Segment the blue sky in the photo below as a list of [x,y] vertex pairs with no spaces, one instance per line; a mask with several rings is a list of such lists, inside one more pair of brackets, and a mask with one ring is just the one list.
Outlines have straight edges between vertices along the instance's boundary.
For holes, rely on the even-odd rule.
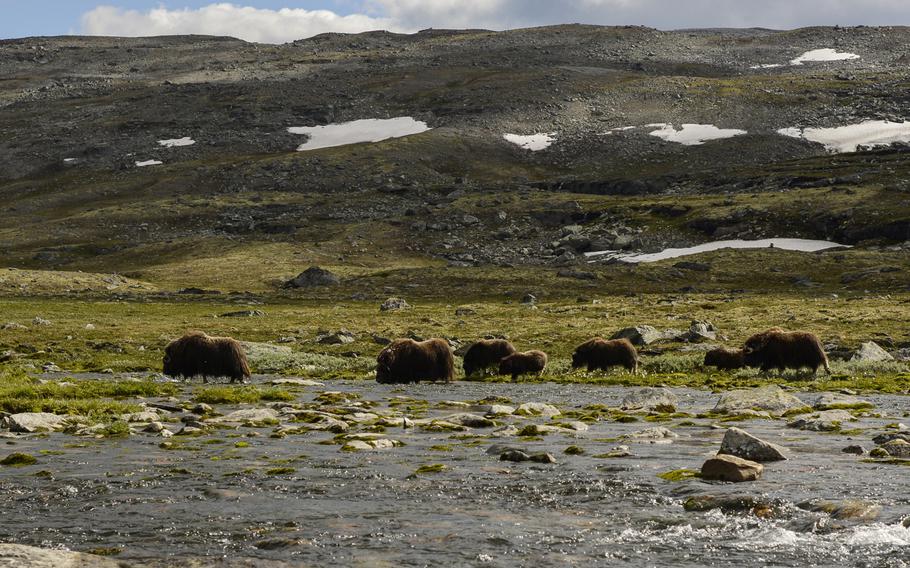
[[282,43],[328,31],[354,33],[377,29],[408,32],[430,27],[503,29],[564,23],[582,23],[608,25],[638,24],[667,29],[702,27],[761,27],[784,29],[815,25],[910,25],[910,0],[232,0],[222,0],[221,5],[209,0],[0,0],[0,39],[38,35],[84,34],[128,36],[186,34],[229,35],[251,41]]
[[[20,37],[42,35],[58,35],[81,32],[81,16],[100,5],[109,5],[136,10],[147,10],[160,6],[172,9],[185,8],[197,8],[212,4],[216,0],[8,0],[0,0],[3,15],[0,19],[0,38]],[[351,12],[352,2],[275,0],[234,0],[235,4],[270,9],[290,8],[317,9],[327,9],[343,14]]]

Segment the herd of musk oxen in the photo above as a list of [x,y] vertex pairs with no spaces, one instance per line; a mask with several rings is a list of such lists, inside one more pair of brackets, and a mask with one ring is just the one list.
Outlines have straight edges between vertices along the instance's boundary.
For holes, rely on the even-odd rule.
[[[706,353],[703,365],[725,370],[756,366],[763,371],[810,368],[815,374],[820,366],[830,375],[828,360],[820,340],[813,333],[785,330],[775,327],[749,337],[741,349],[717,348]],[[192,332],[172,342],[166,347],[163,362],[164,374],[177,377],[229,377],[232,383],[250,378],[251,373],[245,354],[239,342],[229,337],[212,337],[200,332]],[[397,339],[385,347],[377,356],[376,379],[378,383],[409,383],[421,381],[452,381],[455,375],[454,355],[448,341],[436,338],[423,341]],[[484,339],[472,344],[463,355],[463,366],[466,377],[494,370],[501,375],[510,375],[513,381],[522,375],[544,373],[549,357],[539,349],[519,353],[510,342],[502,339]],[[631,373],[638,373],[638,352],[628,339],[606,340],[598,337],[587,341],[576,347],[572,357],[572,369],[585,367],[588,372],[621,366]]]

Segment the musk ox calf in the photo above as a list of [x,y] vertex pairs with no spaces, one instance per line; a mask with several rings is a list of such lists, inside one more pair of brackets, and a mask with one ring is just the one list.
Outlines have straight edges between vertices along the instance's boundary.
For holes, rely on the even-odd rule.
[[821,343],[817,336],[811,333],[798,331],[790,332],[777,328],[773,328],[754,335],[746,340],[743,351],[744,363],[751,367],[758,367],[764,372],[774,369],[779,370],[809,368],[816,374],[819,367],[824,367],[827,374],[831,374],[828,360]]
[[503,358],[515,353],[516,349],[509,341],[501,339],[492,339],[490,340],[480,340],[471,345],[464,356],[463,367],[466,376],[471,376],[480,371],[484,371],[499,364]]
[[739,349],[717,348],[706,352],[704,359],[704,366],[713,366],[720,370],[733,370],[745,367],[744,356],[743,350]]
[[422,380],[434,380],[451,381],[454,377],[454,358],[449,343],[442,339],[432,339],[420,342],[409,339],[397,339],[383,349],[377,357],[376,379],[378,383],[405,383],[418,382]]
[[547,366],[548,358],[544,352],[536,350],[514,353],[505,357],[499,362],[499,375],[511,375],[513,382],[519,376],[523,374],[541,374]]
[[205,383],[209,377],[229,377],[232,383],[236,381],[242,382],[251,375],[246,356],[239,342],[229,337],[213,337],[201,332],[190,332],[166,345],[163,361],[163,372],[168,376],[188,378],[202,376]]
[[572,367],[577,368],[586,366],[588,371],[601,370],[607,371],[610,367],[620,365],[632,373],[638,373],[638,354],[632,343],[627,339],[606,340],[597,337],[579,345],[574,351],[572,359]]

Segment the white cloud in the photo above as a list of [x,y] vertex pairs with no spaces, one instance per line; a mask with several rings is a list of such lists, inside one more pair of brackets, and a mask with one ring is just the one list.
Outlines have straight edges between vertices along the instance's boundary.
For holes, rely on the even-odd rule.
[[373,30],[407,31],[390,19],[359,14],[343,16],[327,10],[282,9],[274,10],[243,7],[227,3],[216,3],[197,9],[174,9],[158,8],[143,12],[108,6],[99,6],[82,16],[82,32],[89,35],[142,36],[195,34],[237,37],[249,41],[269,43],[283,43],[327,32],[355,33]]
[[378,29],[405,32],[426,28],[473,28],[504,29],[565,23],[612,25],[636,24],[668,29],[703,27],[764,27],[782,29],[816,25],[891,25],[910,22],[910,0],[553,0],[344,0],[344,5],[353,6],[356,13],[344,16],[328,10],[281,9],[273,10],[218,3],[197,9],[174,9],[158,8],[143,12],[101,5],[82,16],[82,33],[95,35],[140,36],[182,34],[229,35],[251,41],[278,43],[299,39],[325,32],[354,33]]

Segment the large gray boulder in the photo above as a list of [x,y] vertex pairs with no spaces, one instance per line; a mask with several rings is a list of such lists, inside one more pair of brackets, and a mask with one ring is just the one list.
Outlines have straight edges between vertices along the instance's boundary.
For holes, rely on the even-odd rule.
[[701,475],[703,479],[732,482],[744,482],[757,480],[761,475],[763,471],[763,466],[758,463],[733,456],[724,454],[720,454],[707,460],[703,465],[701,469]]
[[30,433],[39,432],[49,432],[63,429],[67,416],[58,415],[50,413],[40,412],[38,413],[20,413],[11,415],[5,418],[4,425],[14,432]]
[[286,288],[306,288],[332,286],[340,283],[340,279],[333,273],[325,269],[313,266],[309,268],[284,284]]
[[665,335],[652,326],[646,325],[642,325],[623,329],[612,335],[611,339],[627,339],[635,345],[641,346],[657,342],[665,338]]
[[777,385],[769,385],[753,389],[730,391],[722,394],[714,409],[716,413],[734,415],[756,410],[780,415],[792,410],[806,408],[806,404],[796,397],[784,391]]
[[118,560],[114,560],[101,556],[64,550],[47,549],[17,544],[5,544],[0,544],[0,568],[128,568],[131,564]]
[[845,410],[827,410],[816,413],[810,415],[802,416],[787,424],[788,427],[809,431],[830,432],[840,430],[843,423],[857,420],[851,413]]
[[894,357],[877,344],[871,341],[861,344],[859,349],[855,352],[851,358],[851,361],[856,362],[870,362],[893,361]]
[[762,440],[741,429],[733,427],[727,430],[718,453],[735,456],[744,459],[759,462],[765,462],[786,460],[785,451],[782,447]]
[[649,410],[659,409],[670,412],[674,412],[678,404],[678,400],[676,396],[673,392],[666,388],[644,387],[631,392],[625,396],[621,403],[622,410]]

